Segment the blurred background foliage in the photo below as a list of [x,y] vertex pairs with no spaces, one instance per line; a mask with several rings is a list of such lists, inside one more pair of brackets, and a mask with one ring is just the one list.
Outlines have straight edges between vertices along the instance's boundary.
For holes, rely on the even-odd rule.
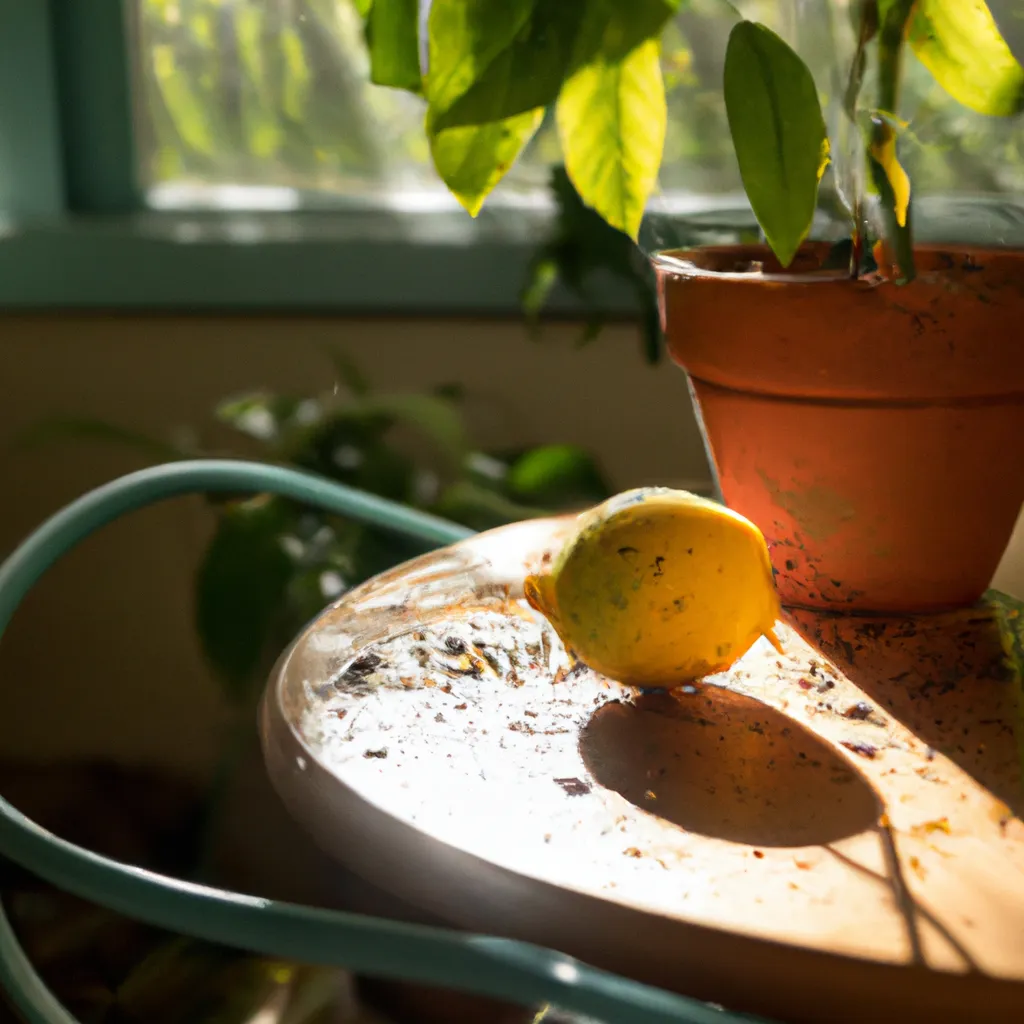
[[[305,396],[263,392],[231,397],[217,405],[209,423],[185,427],[177,439],[146,438],[119,424],[76,418],[49,421],[31,432],[28,443],[69,441],[126,444],[153,462],[200,457],[242,457],[295,467],[481,530],[524,519],[587,507],[610,496],[610,485],[592,455],[576,446],[553,443],[512,451],[484,451],[473,444],[458,383],[425,392],[396,394],[376,390],[348,356],[332,351],[333,387],[324,394]],[[213,495],[207,498],[216,515],[216,529],[200,563],[195,582],[195,621],[203,653],[231,702],[242,712],[243,729],[251,729],[251,710],[276,654],[329,602],[374,575],[421,552],[413,541],[278,497]]]
[[[416,542],[318,509],[269,495],[211,495],[206,498],[215,523],[194,578],[194,620],[201,651],[220,689],[227,712],[218,765],[208,789],[200,791],[157,774],[139,778],[117,767],[86,764],[35,781],[17,768],[22,794],[4,773],[5,793],[47,827],[114,857],[190,879],[235,887],[230,859],[224,864],[225,811],[241,771],[255,754],[255,708],[273,662],[298,632],[330,602],[373,575],[421,552]],[[331,351],[331,387],[319,395],[261,392],[227,397],[214,408],[207,423],[185,425],[168,438],[143,435],[120,423],[68,417],[39,424],[23,444],[80,443],[124,445],[150,462],[202,457],[242,457],[291,466],[454,520],[476,530],[591,505],[611,494],[603,470],[589,453],[574,445],[551,443],[514,450],[484,450],[474,444],[462,386],[450,383],[419,394],[379,391],[344,352]],[[48,982],[84,1024],[161,1024],[186,1020],[198,1024],[326,1024],[343,1019],[358,1024],[451,1019],[419,1016],[424,1000],[459,1007],[463,997],[377,986],[342,972],[274,961],[134,924],[119,915],[72,898],[11,865],[0,863],[0,890],[26,946]],[[474,1015],[456,1019],[500,1019],[489,1005]],[[377,1012],[395,1000],[409,1002],[408,1011]],[[0,997],[0,1024],[14,1023]],[[535,1019],[565,1020],[544,1012]]]

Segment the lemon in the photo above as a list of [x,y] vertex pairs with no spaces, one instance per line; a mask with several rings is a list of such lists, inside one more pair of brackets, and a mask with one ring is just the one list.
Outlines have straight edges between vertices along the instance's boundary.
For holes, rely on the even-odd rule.
[[730,667],[763,635],[780,651],[774,628],[780,609],[765,539],[755,524],[720,504],[683,491],[656,488],[627,491],[580,515],[574,532],[547,570],[524,580],[528,603],[547,618],[568,649],[589,667],[625,685],[672,688]]

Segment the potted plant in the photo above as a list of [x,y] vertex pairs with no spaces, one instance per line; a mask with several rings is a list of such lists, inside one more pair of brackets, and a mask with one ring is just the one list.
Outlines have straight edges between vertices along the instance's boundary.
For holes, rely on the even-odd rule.
[[[671,356],[688,371],[725,501],[759,524],[769,540],[781,595],[787,604],[851,610],[924,611],[968,605],[987,587],[1024,500],[1024,458],[1015,442],[1024,427],[1024,356],[1014,337],[1014,321],[1024,313],[1024,254],[914,243],[914,189],[900,162],[900,88],[906,52],[910,50],[952,99],[984,115],[1013,117],[1024,107],[1024,73],[982,0],[851,0],[827,5],[834,20],[853,15],[852,52],[828,54],[842,72],[841,116],[828,131],[814,74],[783,38],[722,0],[735,17],[725,56],[723,94],[740,177],[763,238],[752,244],[655,253],[663,330]],[[467,210],[474,215],[551,109],[555,114],[567,175],[584,202],[634,241],[658,177],[668,119],[658,42],[681,0],[431,0],[362,0],[374,82],[420,92],[426,101],[425,127],[436,171]],[[844,237],[810,241],[823,173],[829,168]]]

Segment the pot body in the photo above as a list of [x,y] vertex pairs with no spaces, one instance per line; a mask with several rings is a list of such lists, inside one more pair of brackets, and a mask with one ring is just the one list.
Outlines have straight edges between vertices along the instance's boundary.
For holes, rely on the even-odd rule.
[[725,502],[758,524],[769,542],[781,599],[791,606],[882,612],[927,612],[969,605],[987,589],[1012,532],[1024,494],[1024,252],[919,249],[917,281],[902,287],[887,281],[850,279],[845,273],[821,269],[828,246],[807,245],[785,272],[762,246],[710,248],[655,257],[663,324],[671,357],[687,370]]

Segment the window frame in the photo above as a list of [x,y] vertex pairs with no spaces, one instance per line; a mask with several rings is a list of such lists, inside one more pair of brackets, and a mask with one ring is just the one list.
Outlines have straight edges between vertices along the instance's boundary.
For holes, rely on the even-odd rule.
[[[535,251],[553,221],[552,210],[524,213],[498,207],[471,221],[461,209],[423,213],[368,208],[295,211],[154,210],[145,206],[136,168],[129,20],[134,0],[0,0],[0,32],[6,45],[0,79],[0,310],[68,310],[297,311],[319,313],[521,316],[521,292]],[[555,316],[635,318],[635,298],[620,281],[594,281],[595,302],[586,305],[557,287],[545,309]]]

